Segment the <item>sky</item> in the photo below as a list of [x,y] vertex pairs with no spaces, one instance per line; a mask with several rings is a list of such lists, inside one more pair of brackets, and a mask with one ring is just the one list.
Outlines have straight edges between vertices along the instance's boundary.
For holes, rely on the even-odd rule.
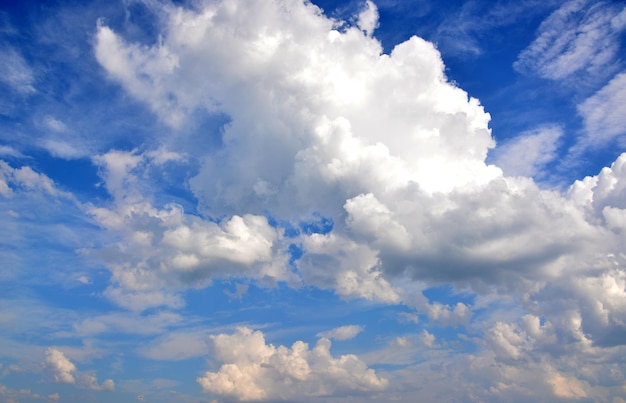
[[481,0],[454,1],[414,0],[112,0],[1,1],[0,6],[0,402],[8,402],[432,402],[626,402],[626,5],[623,1]]

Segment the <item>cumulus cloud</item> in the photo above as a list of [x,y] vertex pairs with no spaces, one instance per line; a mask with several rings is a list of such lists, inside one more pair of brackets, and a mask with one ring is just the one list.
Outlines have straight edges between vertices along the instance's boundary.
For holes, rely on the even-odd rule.
[[[491,178],[495,173],[479,162],[493,144],[487,125],[489,117],[475,99],[469,101],[466,93],[446,82],[440,56],[432,44],[415,37],[400,45],[389,55],[381,55],[380,43],[352,27],[342,33],[333,29],[334,22],[324,17],[314,5],[291,0],[281,7],[272,2],[259,2],[253,7],[216,2],[197,12],[180,8],[169,10],[168,35],[158,47],[144,50],[128,43],[104,25],[99,27],[96,51],[108,73],[139,98],[148,102],[162,119],[169,121],[193,108],[212,110],[217,106],[233,120],[225,129],[223,151],[206,160],[199,176],[192,181],[193,189],[210,211],[221,213],[227,205],[240,209],[305,207],[312,202],[329,211],[323,200],[338,201],[327,188],[339,189],[342,197],[364,187],[363,176],[371,174],[372,186],[385,188],[411,179],[430,190],[448,189],[479,177]],[[140,84],[140,77],[153,77],[169,96],[153,90],[137,93],[130,89]],[[235,18],[245,20],[249,28],[243,31],[229,29]],[[155,68],[171,58],[177,59],[177,64],[166,72]],[[123,74],[108,65],[118,58],[127,65]],[[201,60],[211,60],[210,70],[194,70]],[[253,92],[237,90],[248,82]],[[286,199],[287,193],[294,192],[298,203],[293,207],[293,196]],[[165,102],[175,102],[169,108],[160,107]],[[256,124],[262,115],[265,125]],[[235,67],[227,60],[239,60]],[[414,94],[428,94],[428,100]]]
[[55,381],[61,383],[66,383],[71,384],[75,383],[75,378],[73,374],[76,370],[76,368],[74,364],[66,358],[62,352],[54,348],[50,348],[46,350],[46,358],[45,363],[48,368],[52,369]]
[[[94,216],[104,227],[120,231],[125,241],[118,246],[127,260],[111,266],[117,286],[125,290],[157,289],[164,286],[163,278],[176,278],[179,285],[201,286],[215,276],[242,276],[308,284],[333,291],[343,298],[364,298],[390,303],[403,303],[447,326],[467,325],[472,317],[472,307],[462,303],[451,306],[429,301],[409,286],[412,280],[430,283],[447,282],[479,292],[495,287],[498,292],[522,295],[557,277],[582,270],[601,256],[620,251],[614,234],[606,231],[602,218],[616,225],[622,221],[616,205],[607,206],[605,216],[591,215],[579,201],[583,189],[565,194],[540,189],[530,178],[504,176],[500,169],[485,162],[488,150],[494,146],[488,126],[489,116],[477,101],[446,80],[440,55],[432,44],[414,37],[399,45],[388,55],[382,54],[380,44],[357,28],[335,31],[336,22],[325,17],[315,5],[293,0],[279,7],[273,2],[257,2],[253,8],[238,2],[213,2],[195,10],[164,5],[166,33],[152,48],[128,43],[102,22],[97,28],[96,55],[110,76],[137,98],[148,103],[161,120],[175,127],[198,109],[223,112],[232,119],[224,129],[222,144],[203,159],[198,175],[191,180],[191,187],[206,215],[226,217],[219,223],[187,215],[176,206],[161,209],[138,197],[138,170],[150,159],[136,153],[110,153],[99,157],[107,188],[118,199],[117,208],[93,209]],[[552,159],[561,130],[548,126],[504,147],[500,158],[507,171],[530,176]],[[301,233],[296,239],[304,254],[294,262],[298,273],[289,272],[280,226],[271,226],[263,216],[266,212],[291,223],[309,220],[313,211],[335,223],[330,233]],[[576,6],[569,3],[551,18],[569,18]],[[589,21],[604,21],[605,12],[591,6]],[[524,159],[511,157],[523,148]],[[247,30],[231,30],[233,23]]]
[[15,168],[4,161],[0,160],[0,195],[6,197],[10,197],[16,190],[28,192],[40,192],[52,196],[63,196],[70,197],[70,195],[58,190],[51,179],[45,175],[35,172],[30,166],[23,166],[19,168]]
[[[111,274],[103,287],[96,273],[71,275],[124,310],[93,315],[74,322],[74,337],[103,338],[113,334],[152,338],[133,351],[145,359],[174,361],[204,356],[213,347],[211,368],[196,380],[205,392],[230,400],[292,401],[336,396],[410,401],[417,387],[425,401],[545,401],[574,398],[609,401],[623,395],[626,328],[626,153],[598,174],[576,182],[565,192],[540,188],[534,181],[554,159],[564,130],[556,126],[542,126],[494,149],[494,166],[485,159],[494,146],[488,115],[478,101],[449,81],[436,46],[414,36],[386,54],[373,34],[378,25],[377,5],[367,0],[351,25],[327,17],[312,3],[299,0],[215,0],[188,7],[166,2],[149,3],[160,14],[158,39],[137,43],[134,35],[100,19],[96,27],[94,54],[110,79],[152,111],[173,140],[164,147],[157,140],[133,150],[102,150],[91,158],[110,197],[79,205],[80,211],[101,229],[99,237],[81,242],[81,255],[107,267]],[[348,325],[318,333],[319,340],[313,347],[299,340],[290,347],[268,344],[262,332],[244,328],[207,338],[199,328],[170,330],[182,324],[185,290],[209,286],[216,278],[239,282],[228,296],[241,299],[249,284],[303,286],[332,291],[341,298],[404,305],[398,317],[410,331],[383,341],[384,347],[367,355],[331,355],[331,340],[350,340],[364,331],[362,326]],[[624,31],[626,13],[618,5],[567,1],[539,29],[537,40],[518,57],[517,70],[559,80],[607,68],[616,57],[616,37]],[[23,195],[53,199],[61,211],[72,196],[59,190],[50,178],[31,168],[0,161],[0,221],[20,229],[24,212],[38,212],[43,203],[22,206]],[[624,72],[578,106],[589,139],[612,140],[620,137],[625,123],[616,106],[624,104]],[[48,348],[44,365],[54,381],[92,390],[114,390],[115,383],[78,369],[71,349]],[[69,139],[69,119],[47,115],[39,121],[50,136],[39,143],[54,157],[71,159],[87,153]],[[0,65],[3,83],[24,95],[33,91],[34,79],[19,54]],[[194,130],[198,116],[226,117],[211,146],[196,146],[208,133]],[[192,193],[186,202],[199,202],[197,210],[176,204],[163,183],[182,170],[178,188]],[[425,291],[441,285],[450,285],[451,299]],[[0,145],[0,156],[23,158],[16,149]],[[144,384],[153,389],[175,385],[170,380]],[[390,364],[401,368],[373,371],[373,364]],[[17,392],[0,387],[0,392],[14,398]],[[148,387],[133,392],[142,401]],[[504,15],[506,6],[487,16]]]
[[[361,298],[391,303],[396,303],[400,301],[400,297],[388,281],[383,278],[379,260],[376,252],[365,245],[360,245],[350,240],[332,234],[326,235],[314,234],[303,238],[303,246],[306,253],[296,264],[305,283],[313,285],[323,289],[333,289],[335,293],[344,298]],[[333,266],[333,271],[327,268]]]
[[538,30],[537,37],[531,45],[521,52],[514,66],[518,71],[533,73],[545,78],[554,79],[563,79],[578,73],[602,74],[611,69],[619,50],[619,35],[626,27],[625,21],[626,9],[618,4],[603,2],[572,0],[564,3],[546,19],[542,23]]
[[80,388],[98,391],[115,391],[115,385],[113,380],[109,379],[104,381],[100,386],[95,375],[83,372],[79,372],[74,364],[69,359],[65,357],[64,353],[56,348],[50,347],[45,352],[46,357],[43,366],[52,372],[55,382],[75,385]]
[[194,215],[186,214],[180,205],[170,204],[159,208],[153,206],[151,201],[143,196],[140,179],[149,170],[167,163],[175,163],[181,159],[177,154],[162,150],[144,153],[112,151],[95,159],[101,167],[101,175],[108,190],[114,197],[114,204],[109,207],[89,207],[88,212],[99,225],[111,232],[117,241],[113,247],[117,250],[117,254],[106,259],[113,274],[113,282],[104,294],[120,305],[131,310],[140,311],[155,306],[182,307],[183,301],[171,289],[206,286],[214,278],[233,276],[248,276],[263,281],[292,281],[293,276],[287,268],[281,230],[271,226],[266,217],[248,214],[241,216],[235,215],[222,221],[206,220]]
[[305,342],[298,341],[289,347],[266,344],[263,333],[246,328],[238,328],[235,333],[211,336],[216,359],[223,364],[217,372],[208,371],[196,380],[204,391],[241,401],[257,401],[261,400],[280,401],[294,401],[314,397],[329,396],[337,394],[369,394],[384,390],[388,384],[387,380],[379,376],[355,355],[344,355],[334,358],[330,352],[331,342],[326,338],[321,338],[311,350]]
[[[215,1],[194,9],[163,5],[163,37],[150,47],[130,42],[100,21],[94,52],[108,75],[176,132],[199,111],[228,115],[220,143],[199,158],[198,172],[188,184],[200,203],[198,215],[188,214],[178,205],[161,206],[143,194],[146,174],[164,168],[149,152],[109,152],[96,158],[105,186],[115,199],[110,206],[95,206],[89,211],[100,225],[118,238],[107,264],[113,274],[109,293],[122,302],[128,294],[144,298],[134,309],[163,305],[180,308],[175,290],[208,285],[214,277],[239,277],[329,289],[344,299],[359,298],[408,306],[438,325],[469,328],[484,335],[481,352],[450,364],[461,372],[469,367],[487,391],[468,386],[468,391],[493,402],[533,395],[536,382],[548,396],[593,397],[593,383],[561,358],[569,351],[587,358],[623,343],[624,308],[622,303],[626,210],[625,154],[597,175],[574,183],[567,192],[541,189],[530,177],[553,160],[563,130],[554,126],[542,127],[502,146],[495,160],[504,170],[485,161],[494,144],[488,124],[490,118],[478,101],[447,81],[440,55],[433,45],[415,36],[383,55],[380,44],[372,35],[374,14],[362,15],[360,25],[343,29],[311,3],[294,0],[269,2]],[[300,341],[290,348],[269,346],[261,333],[241,328],[235,334],[212,336],[220,368],[197,379],[205,391],[241,400],[293,399],[292,384],[305,396],[330,395],[342,390],[380,391],[385,383],[356,358],[332,358],[328,339],[323,338],[311,349]],[[520,55],[516,68],[556,80],[603,68],[614,58],[614,35],[623,29],[619,9],[568,1],[541,26],[536,41]],[[519,320],[482,317],[476,325],[474,303],[430,301],[422,291],[442,283],[491,301],[501,299],[516,304]],[[621,75],[580,108],[590,127],[614,137],[620,120],[599,106],[621,100]],[[297,228],[317,215],[333,223],[325,231],[301,231],[286,238],[284,228]],[[357,369],[358,378],[329,377],[315,362],[343,373],[348,362]],[[421,346],[446,345],[429,332],[421,334]],[[302,252],[290,262],[289,244]],[[603,54],[590,44],[606,41]],[[499,375],[489,371],[499,365],[507,369]]]

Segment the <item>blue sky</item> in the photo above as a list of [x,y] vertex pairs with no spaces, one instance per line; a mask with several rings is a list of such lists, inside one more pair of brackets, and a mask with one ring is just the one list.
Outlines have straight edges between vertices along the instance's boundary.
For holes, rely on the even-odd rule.
[[499,402],[626,402],[626,60],[626,7],[622,1],[380,1],[222,0],[192,1],[5,1],[0,8],[0,398],[4,402],[227,402],[248,401],[287,402],[434,401]]

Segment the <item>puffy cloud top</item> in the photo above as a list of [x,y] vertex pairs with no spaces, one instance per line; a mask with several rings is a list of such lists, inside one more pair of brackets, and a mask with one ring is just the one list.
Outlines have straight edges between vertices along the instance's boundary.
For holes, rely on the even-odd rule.
[[388,384],[387,380],[379,376],[355,355],[344,355],[334,358],[330,352],[331,342],[326,338],[321,338],[312,349],[302,341],[295,342],[291,348],[283,346],[276,347],[271,344],[266,344],[263,333],[246,328],[238,328],[234,334],[221,334],[211,337],[214,347],[215,357],[222,364],[218,372],[209,371],[197,379],[204,391],[233,398],[240,401],[286,401],[308,397],[328,396],[346,392],[359,393],[372,393],[384,390]]

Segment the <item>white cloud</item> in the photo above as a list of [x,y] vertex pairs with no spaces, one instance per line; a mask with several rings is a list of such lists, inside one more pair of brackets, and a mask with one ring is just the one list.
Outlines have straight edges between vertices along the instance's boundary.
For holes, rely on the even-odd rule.
[[380,377],[355,355],[343,355],[336,358],[330,354],[331,341],[322,337],[311,350],[307,344],[300,341],[295,342],[291,348],[283,346],[276,347],[271,344],[266,344],[264,336],[260,331],[253,331],[247,328],[238,328],[233,335],[224,334],[210,336],[214,346],[215,358],[223,364],[217,372],[209,371],[197,379],[204,391],[243,401],[269,400],[274,401],[281,400],[297,401],[313,397],[330,396],[338,394],[369,394],[384,390],[388,384],[386,379]]
[[65,124],[61,121],[50,115],[48,115],[44,117],[43,122],[45,126],[45,127],[54,132],[63,132],[67,130],[67,128]]
[[592,147],[600,145],[605,145],[613,139],[618,138],[626,134],[626,118],[621,107],[626,104],[626,71],[618,74],[601,89],[578,106],[578,110],[584,120],[584,124],[586,139],[583,141],[586,146]]
[[541,24],[534,42],[520,54],[514,66],[517,70],[534,73],[549,79],[563,79],[584,71],[593,74],[602,74],[609,70],[619,50],[619,36],[626,26],[622,23],[625,9],[618,4],[613,4],[583,0],[572,0],[564,3]]
[[0,48],[0,81],[8,85],[17,92],[23,94],[30,94],[35,92],[35,89],[33,85],[35,80],[33,72],[24,59],[22,55],[12,48],[2,47],[4,48]]
[[[340,296],[346,298],[362,298],[390,303],[396,303],[400,301],[398,294],[382,275],[380,264],[375,251],[364,245],[360,245],[332,234],[328,235],[314,234],[303,239],[303,246],[306,253],[296,264],[306,284],[310,284],[325,289],[332,289]],[[334,270],[327,270],[330,266]]]
[[105,380],[100,386],[95,376],[91,374],[77,371],[76,367],[70,360],[66,358],[62,351],[50,346],[45,353],[46,356],[44,366],[52,372],[55,382],[69,384],[73,384],[80,388],[101,391],[115,391],[115,384],[111,379]]
[[73,384],[75,381],[74,372],[76,372],[76,366],[71,361],[66,358],[62,352],[54,348],[50,348],[46,350],[46,358],[45,363],[47,367],[52,369],[55,381],[55,382]]
[[436,338],[436,336],[426,330],[424,330],[422,334],[422,343],[426,346],[430,348],[434,348],[437,347],[436,342],[435,344]]
[[626,152],[618,157],[614,163],[609,167],[603,168],[599,174],[595,176],[590,176],[574,182],[568,191],[568,198],[574,201],[583,208],[587,215],[587,219],[592,222],[598,223],[607,218],[604,214],[604,211],[610,211],[617,212],[613,209],[626,209],[626,203],[624,202],[626,195]]
[[53,156],[60,158],[67,159],[73,159],[87,156],[87,151],[76,148],[76,146],[67,141],[51,138],[46,138],[48,139],[43,139],[40,145]]
[[425,309],[427,314],[431,320],[438,322],[445,326],[451,326],[468,325],[471,319],[472,313],[469,307],[463,303],[459,302],[452,307],[437,302],[432,304],[427,305]]
[[375,4],[371,1],[367,0],[365,4],[365,8],[359,13],[357,23],[358,27],[364,31],[370,37],[379,24],[379,19],[378,10]]
[[501,168],[506,176],[524,176],[541,178],[543,174],[545,165],[553,161],[557,156],[558,142],[563,134],[562,128],[558,126],[544,126],[528,132],[522,133],[518,136],[498,146],[494,151],[494,156],[493,160],[494,164]]
[[554,393],[556,396],[565,398],[570,399],[578,399],[588,397],[583,387],[579,381],[574,379],[569,379],[560,374],[556,373],[548,381],[553,387]]
[[[271,2],[258,2],[253,8],[232,3],[236,14],[230,14],[224,3],[216,2],[197,12],[181,9],[169,10],[169,33],[160,46],[145,51],[123,41],[108,28],[100,26],[97,50],[102,49],[101,64],[132,93],[149,104],[164,121],[178,120],[194,108],[213,110],[217,106],[233,120],[224,133],[224,152],[206,161],[201,173],[192,183],[197,194],[217,214],[227,206],[250,209],[259,206],[299,207],[313,195],[313,201],[336,200],[326,189],[331,186],[345,191],[366,185],[358,182],[367,173],[374,174],[374,186],[386,186],[412,179],[431,189],[446,189],[481,176],[490,177],[494,174],[472,158],[482,158],[493,144],[487,127],[488,117],[475,99],[468,102],[467,94],[446,82],[440,57],[432,45],[416,37],[396,47],[390,56],[380,54],[380,44],[354,28],[342,33],[333,30],[333,22],[320,15],[313,5],[291,0],[282,8]],[[142,83],[139,76],[160,82],[155,91],[135,92],[134,88]],[[229,28],[233,18],[246,22],[246,31],[233,31]],[[176,57],[176,66],[164,72],[159,66]],[[204,60],[211,60],[209,71],[194,68]],[[270,192],[253,192],[261,182]],[[110,66],[108,59],[117,66],[125,65],[123,73]],[[242,84],[252,89],[241,93]],[[414,94],[428,94],[428,100]],[[289,203],[295,195],[298,204]],[[258,126],[260,116],[266,124]],[[455,135],[460,131],[466,132],[465,136]],[[295,191],[289,200],[282,199]],[[160,105],[176,102],[166,108]],[[389,169],[379,169],[381,163]]]
[[4,157],[5,156],[21,158],[25,157],[21,152],[17,150],[12,147],[4,145],[0,145],[0,156]]
[[[149,48],[127,43],[102,23],[98,29],[96,53],[109,74],[137,98],[148,103],[160,118],[176,127],[196,109],[225,112],[232,120],[224,129],[223,145],[205,158],[191,186],[206,214],[227,217],[219,224],[184,214],[178,207],[160,209],[138,196],[142,167],[156,166],[146,154],[113,152],[100,157],[106,186],[117,199],[117,208],[94,208],[92,213],[104,227],[121,232],[118,248],[125,261],[110,265],[117,288],[134,292],[155,291],[176,279],[178,286],[204,287],[215,276],[265,278],[331,289],[342,298],[361,298],[408,305],[444,326],[467,326],[473,317],[472,306],[461,303],[448,306],[411,292],[411,282],[447,282],[481,293],[494,287],[500,293],[520,297],[561,276],[569,276],[606,260],[597,257],[622,251],[617,238],[604,227],[606,218],[614,229],[621,222],[618,202],[605,203],[605,216],[598,210],[591,213],[572,191],[568,196],[539,189],[531,179],[503,177],[501,169],[485,164],[486,153],[493,145],[486,114],[479,102],[446,81],[440,56],[433,45],[415,37],[397,46],[390,55],[382,55],[379,43],[359,30],[333,31],[334,24],[310,4],[292,0],[279,7],[273,2],[257,2],[252,8],[237,2],[215,2],[196,10],[165,6],[167,30],[161,42]],[[506,169],[531,176],[552,158],[561,130],[550,127],[504,147]],[[268,212],[289,222],[306,221],[314,210],[335,223],[330,234],[301,234],[297,239],[305,253],[296,262],[298,279],[290,274],[280,229],[272,226],[260,215]],[[605,12],[592,7],[586,23],[604,25]],[[569,3],[551,19],[570,18]],[[586,46],[576,41],[573,55]],[[523,148],[524,159],[512,157]],[[231,30],[234,23],[247,30]]]
[[175,293],[176,289],[191,287],[204,287],[214,278],[236,276],[249,276],[262,282],[295,281],[295,277],[289,271],[280,229],[272,227],[266,217],[248,214],[241,216],[235,215],[218,222],[207,220],[194,215],[186,214],[179,205],[167,205],[160,209],[153,206],[149,200],[142,195],[141,179],[150,169],[163,170],[168,163],[179,163],[184,159],[179,155],[163,149],[144,153],[113,151],[94,159],[101,167],[101,175],[108,190],[114,197],[114,204],[109,207],[91,207],[87,210],[101,226],[109,231],[116,242],[111,246],[117,250],[116,255],[105,255],[107,263],[113,275],[111,285],[104,294],[119,305],[132,310],[139,311],[156,306],[167,306],[179,309],[184,303]]
[[363,331],[363,327],[358,325],[347,325],[335,328],[328,331],[318,333],[316,336],[330,339],[339,340],[348,340],[353,338]]
[[[156,295],[190,287],[204,287],[215,277],[242,277],[329,289],[343,298],[361,298],[410,307],[442,326],[462,326],[485,337],[477,354],[447,361],[440,375],[416,363],[406,383],[414,389],[415,369],[425,373],[418,381],[452,400],[516,401],[529,396],[556,396],[559,392],[547,380],[557,372],[573,385],[585,375],[562,358],[570,354],[588,359],[623,341],[624,308],[620,301],[624,263],[625,155],[597,176],[575,183],[567,193],[540,189],[531,177],[505,177],[501,169],[484,162],[494,144],[488,125],[489,117],[477,101],[447,81],[440,56],[433,45],[416,37],[398,45],[389,55],[382,55],[380,43],[357,28],[335,31],[336,22],[324,17],[314,5],[294,0],[280,3],[260,0],[251,5],[243,1],[213,2],[193,10],[166,5],[163,12],[166,28],[160,42],[148,47],[130,43],[101,23],[96,38],[96,56],[109,75],[135,97],[148,104],[158,118],[176,129],[192,118],[194,110],[225,113],[230,120],[223,130],[222,142],[201,159],[198,175],[189,182],[204,217],[221,217],[220,222],[186,214],[179,206],[160,207],[143,193],[145,172],[160,166],[149,154],[112,152],[98,158],[106,187],[115,199],[111,206],[92,208],[94,219],[118,237],[108,264],[118,294]],[[205,391],[240,400],[276,400],[336,394],[343,390],[381,390],[384,382],[360,364],[352,375],[369,373],[369,378],[331,377],[314,367],[312,358],[323,355],[325,368],[360,362],[357,358],[332,358],[326,338],[311,349],[299,341],[290,348],[267,345],[262,333],[242,328],[234,334],[212,337],[219,368],[198,379]],[[570,1],[541,26],[537,41],[521,56],[517,66],[556,80],[603,67],[615,53],[598,53],[590,44],[611,39],[621,26],[612,8],[587,7],[581,25],[572,21],[580,7]],[[546,127],[502,148],[500,160],[508,174],[532,175],[552,160],[561,132],[557,127]],[[425,288],[444,284],[490,301],[509,302],[518,321],[475,314],[472,303],[444,303],[424,297]],[[286,240],[280,223],[298,226],[316,214],[334,222],[329,233],[302,233]],[[448,354],[443,348],[425,349],[448,341],[424,332],[413,344],[432,354]],[[302,256],[290,268],[286,244],[293,242],[302,248]],[[405,365],[416,361],[396,343],[394,360]],[[447,391],[451,375],[464,391]],[[561,40],[548,24],[549,20],[566,33]],[[613,100],[614,89],[601,94]],[[154,306],[169,305],[155,297]]]
[[11,197],[15,190],[30,192],[39,192],[53,196],[63,196],[71,198],[71,196],[58,190],[51,179],[45,175],[35,172],[30,166],[23,166],[19,168],[14,168],[4,161],[0,160],[0,195],[7,197]]

